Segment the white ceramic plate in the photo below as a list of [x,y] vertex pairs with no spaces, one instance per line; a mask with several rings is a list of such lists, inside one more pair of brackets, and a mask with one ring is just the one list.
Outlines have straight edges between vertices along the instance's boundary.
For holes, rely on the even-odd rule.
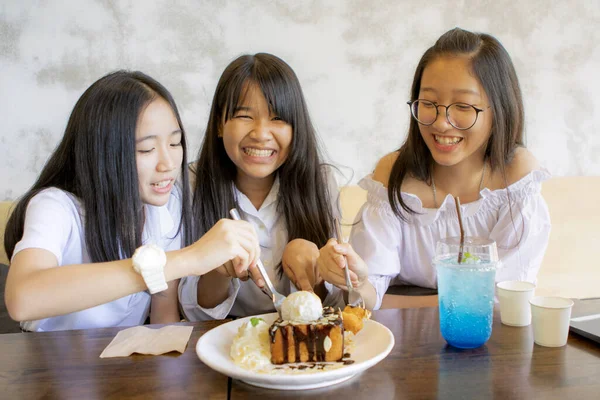
[[[240,326],[248,321],[252,317],[247,317],[220,325],[201,336],[196,345],[196,352],[201,361],[216,371],[255,386],[283,390],[297,390],[318,388],[343,382],[376,364],[388,355],[394,345],[394,337],[389,329],[376,321],[365,321],[364,327],[355,338],[355,345],[350,358],[356,362],[336,369],[320,371],[305,374],[275,375],[264,373],[257,373],[237,366],[230,357],[230,346]],[[269,325],[275,320],[277,313],[260,315]]]

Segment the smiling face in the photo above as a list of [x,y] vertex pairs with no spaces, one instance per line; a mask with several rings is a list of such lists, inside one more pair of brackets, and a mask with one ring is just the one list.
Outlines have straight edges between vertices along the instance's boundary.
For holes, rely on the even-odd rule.
[[143,203],[158,206],[167,204],[174,183],[180,173],[183,159],[182,132],[175,115],[169,104],[164,99],[157,97],[140,114],[136,129],[136,161],[139,185],[140,197]]
[[430,126],[419,125],[420,132],[436,163],[446,166],[456,165],[466,160],[474,158],[483,160],[487,143],[491,133],[492,121],[492,110],[488,109],[489,103],[487,96],[480,83],[471,73],[471,67],[469,59],[465,57],[439,57],[429,63],[423,72],[420,85],[419,98],[433,102],[439,105],[449,105],[455,103],[467,103],[485,111],[479,113],[476,123],[468,130],[458,130],[451,125],[446,118],[446,111],[445,107],[439,107],[437,120]]
[[222,136],[224,147],[229,157],[236,166],[237,170],[237,182],[263,184],[266,179],[272,184],[275,172],[286,160],[288,156],[293,133],[292,126],[273,113],[270,109],[261,90],[256,84],[250,83],[243,92],[244,97],[230,119],[223,124],[219,135]]

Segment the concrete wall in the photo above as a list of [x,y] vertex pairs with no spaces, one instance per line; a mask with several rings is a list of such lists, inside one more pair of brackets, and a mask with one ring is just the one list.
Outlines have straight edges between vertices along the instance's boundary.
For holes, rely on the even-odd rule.
[[528,146],[554,175],[600,175],[600,133],[596,130],[600,121],[600,1],[494,0],[469,1],[355,0],[288,1],[272,0],[189,1],[175,0],[141,1],[92,0],[66,1],[1,0],[0,13],[0,200],[12,200],[20,196],[32,183],[62,135],[69,114],[77,98],[95,80],[109,71],[121,68],[142,70],[160,81],[172,91],[178,103],[191,144],[190,156],[194,157],[202,137],[212,95],[219,75],[229,62],[242,53],[271,52],[284,59],[298,72],[312,115],[332,162],[354,168],[353,182],[372,170],[377,159],[401,144],[410,119],[406,103],[414,69],[421,55],[443,32],[454,27],[491,33],[500,39],[514,59],[525,97]]

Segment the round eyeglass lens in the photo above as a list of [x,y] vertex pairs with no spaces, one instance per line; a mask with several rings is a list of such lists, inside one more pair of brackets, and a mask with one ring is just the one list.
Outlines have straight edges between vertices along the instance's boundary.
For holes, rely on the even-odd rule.
[[419,122],[425,125],[430,125],[434,123],[436,119],[437,115],[437,108],[434,103],[427,101],[422,101],[418,100],[413,102],[411,106],[411,111],[415,119]]
[[476,120],[477,116],[477,110],[472,106],[468,104],[462,103],[456,103],[447,108],[448,120],[455,128],[462,129],[467,129],[473,126]]

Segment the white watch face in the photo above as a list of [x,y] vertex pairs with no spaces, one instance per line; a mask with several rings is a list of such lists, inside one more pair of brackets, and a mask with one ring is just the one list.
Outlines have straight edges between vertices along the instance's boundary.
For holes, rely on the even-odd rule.
[[166,263],[166,255],[163,249],[154,244],[142,246],[136,250],[132,258],[134,268],[138,273],[154,271],[158,272],[163,270]]
[[142,276],[150,293],[153,294],[167,289],[168,287],[164,274],[164,268],[166,264],[166,255],[163,249],[156,245],[152,244],[142,246],[136,250],[132,258],[133,267],[136,272]]

